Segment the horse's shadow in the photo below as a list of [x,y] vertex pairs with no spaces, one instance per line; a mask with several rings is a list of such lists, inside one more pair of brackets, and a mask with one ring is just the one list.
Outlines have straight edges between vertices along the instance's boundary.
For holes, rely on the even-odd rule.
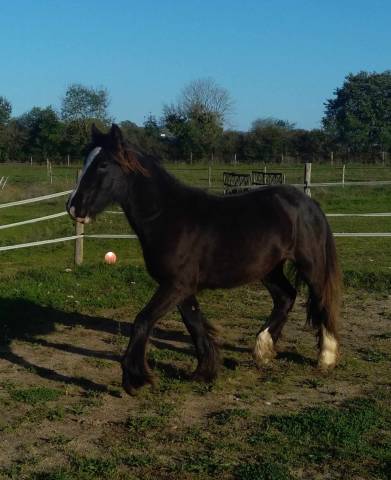
[[[41,377],[51,380],[78,386],[85,390],[107,392],[111,391],[107,386],[87,378],[68,375],[58,372],[51,368],[40,366],[14,352],[12,345],[13,340],[21,340],[28,343],[88,357],[119,362],[121,357],[118,353],[111,351],[94,350],[69,343],[64,343],[52,341],[43,337],[55,332],[56,325],[65,326],[70,328],[80,326],[90,330],[115,335],[120,334],[129,337],[132,333],[132,324],[118,321],[104,317],[87,315],[76,312],[67,312],[50,307],[41,305],[21,298],[0,298],[0,358],[10,362],[29,371],[33,371]],[[160,350],[169,350],[194,357],[195,352],[190,336],[179,330],[170,330],[157,327],[154,331],[150,343]],[[161,369],[167,376],[184,379],[191,376],[184,371],[177,368],[172,369],[165,363],[157,361],[152,361],[152,366]],[[248,348],[238,347],[225,343],[221,347],[228,351],[247,352]]]
[[[113,335],[122,335],[128,337],[132,335],[132,324],[118,321],[105,317],[87,315],[76,312],[67,312],[50,307],[41,305],[21,298],[0,298],[0,358],[10,362],[49,380],[75,385],[87,391],[94,391],[110,393],[114,391],[107,386],[84,377],[66,375],[46,366],[37,365],[15,352],[12,345],[13,340],[20,340],[35,345],[93,358],[120,362],[121,356],[118,352],[97,350],[68,343],[55,342],[43,337],[56,331],[56,325],[70,328],[80,326],[86,329]],[[150,342],[156,349],[177,352],[194,358],[195,352],[190,336],[180,330],[155,327]],[[223,355],[222,363],[224,367],[233,370],[239,365],[238,360],[229,356],[230,352],[249,354],[250,348],[235,345],[225,342],[220,344]],[[179,379],[191,379],[190,373],[168,363],[151,359],[151,366],[160,370],[168,377]],[[285,359],[298,364],[308,363],[309,360],[296,353],[285,352],[279,353],[278,358]]]

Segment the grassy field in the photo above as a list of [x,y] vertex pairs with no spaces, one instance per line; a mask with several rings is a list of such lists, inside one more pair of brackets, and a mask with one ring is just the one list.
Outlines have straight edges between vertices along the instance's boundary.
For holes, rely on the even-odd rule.
[[[0,203],[71,189],[74,184],[76,168],[55,167],[53,184],[50,184],[46,171],[46,166],[19,166],[6,165],[0,167],[0,176],[9,176],[9,183],[5,190],[0,192]],[[372,187],[320,187],[312,189],[312,195],[327,213],[379,213],[389,211],[391,203],[391,185]],[[386,276],[391,272],[390,238],[337,238],[341,262],[346,272],[369,273]],[[66,216],[54,220],[12,229],[0,230],[0,246],[72,235],[75,231],[72,223]],[[86,240],[86,261],[89,265],[99,264],[105,251],[115,248],[120,260],[127,259],[133,264],[139,261],[139,247],[136,241],[118,241]],[[6,209],[0,209],[0,225],[64,211],[65,196],[53,200]],[[391,217],[370,218],[366,217],[331,217],[329,220],[334,232],[391,232]],[[33,252],[39,252],[39,261],[42,266],[50,266],[53,262],[53,258],[65,265],[72,267],[73,244],[69,243],[51,246],[43,246]],[[86,233],[131,233],[128,225],[122,215],[105,214],[99,217],[96,223],[86,228]],[[36,268],[37,256],[32,254],[32,250],[26,249],[2,254],[2,273],[15,271],[22,267]],[[207,167],[196,167],[187,169],[169,164],[168,168],[182,180],[193,185],[207,186]],[[366,178],[373,180],[391,179],[391,167],[351,167],[351,178],[347,172],[346,179],[356,180]],[[340,167],[321,166],[313,166],[313,181],[332,181],[339,175]],[[213,168],[214,175],[213,184],[218,190],[222,191],[222,172],[226,169],[250,172],[258,167],[253,165],[242,165]],[[303,171],[302,165],[285,170],[296,173],[290,181],[300,181]],[[270,169],[283,171],[280,166],[271,166]]]
[[[258,284],[230,291],[203,292],[198,298],[207,317],[218,326],[221,345],[221,369],[219,379],[211,386],[190,381],[190,373],[195,367],[194,349],[176,311],[155,328],[148,355],[156,377],[155,387],[143,389],[135,398],[121,393],[119,359],[128,341],[130,322],[151,295],[154,285],[145,272],[137,240],[86,240],[84,266],[73,268],[73,242],[0,253],[0,479],[59,480],[136,479],[233,479],[242,480],[343,479],[390,479],[391,466],[390,356],[391,328],[391,238],[336,239],[346,284],[341,323],[342,358],[338,367],[328,376],[316,370],[315,337],[305,325],[304,296],[299,297],[278,345],[279,356],[271,366],[257,371],[251,356],[255,335],[271,310],[270,296]],[[9,176],[9,184],[0,194],[0,203],[68,189],[74,185],[74,169],[55,167],[52,186],[43,167],[0,166],[0,176]],[[391,187],[313,188],[313,195],[329,213],[388,212],[391,204]],[[67,216],[56,220],[0,231],[0,246],[73,234],[74,228]],[[63,211],[65,197],[51,201],[0,210],[0,225]],[[329,218],[334,231],[391,231],[391,218],[343,218]],[[104,213],[86,232],[130,233],[122,215]],[[363,168],[349,172],[348,166],[345,180],[391,179],[390,168]],[[169,164],[169,168],[186,182],[207,185],[207,169],[184,170]],[[313,181],[336,180],[342,169],[313,166]],[[114,267],[102,264],[105,251],[114,250],[120,259]],[[213,185],[221,187],[222,171],[214,168]],[[301,179],[302,167],[292,169],[291,180]],[[249,172],[254,166],[239,166]]]

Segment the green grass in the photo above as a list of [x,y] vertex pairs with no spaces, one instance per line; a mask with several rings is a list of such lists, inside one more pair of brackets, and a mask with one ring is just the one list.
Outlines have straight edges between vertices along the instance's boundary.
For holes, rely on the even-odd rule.
[[[288,463],[297,468],[305,465],[304,461],[311,463],[315,466],[325,463],[338,463],[351,472],[352,478],[354,473],[358,475],[370,468],[373,472],[381,470],[387,462],[391,461],[390,438],[391,417],[390,413],[380,408],[374,400],[361,398],[344,403],[340,408],[329,408],[321,407],[308,409],[291,415],[274,415],[263,419],[255,432],[251,434],[249,440],[252,445],[256,445],[261,449],[266,448],[268,444],[273,444],[278,453],[279,461],[283,463]],[[270,457],[277,461],[276,456],[271,452]],[[358,458],[364,459],[358,462]]]
[[235,469],[234,476],[235,480],[293,480],[293,478],[289,472],[288,468],[283,465],[275,463],[270,463],[261,461],[258,463],[248,463],[240,465]]
[[248,417],[248,411],[241,409],[227,409],[219,411],[215,412],[212,412],[209,417],[212,420],[218,425],[224,425],[229,423],[235,420],[235,418],[244,418]]
[[32,388],[20,389],[13,388],[9,390],[10,397],[14,400],[20,402],[26,403],[30,405],[35,405],[39,403],[45,403],[49,401],[53,401],[58,399],[62,395],[61,391],[55,389],[43,387],[30,387]]
[[[376,285],[375,290],[388,288],[391,271],[390,238],[336,238],[338,251],[348,285],[356,286]],[[313,196],[327,213],[338,213],[388,212],[391,202],[391,188],[387,186],[377,187],[313,188]],[[56,185],[49,185],[45,166],[2,165],[0,169],[0,175],[10,175],[10,189],[0,192],[0,202],[71,188],[74,183],[75,168],[57,167]],[[5,252],[0,252],[1,269],[0,276],[20,270],[34,269],[39,265],[46,269],[54,266],[73,269],[73,241],[61,244],[50,245]],[[68,217],[62,217],[54,220],[0,231],[0,246],[66,236],[74,235],[74,226]],[[85,239],[85,265],[102,265],[105,252],[113,249],[117,254],[119,266],[134,265],[142,265],[140,245],[137,240],[107,240]],[[45,202],[0,210],[0,222],[5,224],[59,212],[64,210],[64,197]],[[391,228],[391,218],[346,217],[340,218],[330,217],[329,220],[333,230],[337,232],[389,232]],[[131,233],[131,229],[123,216],[103,213],[92,226],[86,227],[86,233]],[[191,184],[205,186],[207,166],[184,167],[179,165],[167,164],[169,168],[181,179]],[[347,172],[351,172],[352,178],[357,180],[367,177],[371,179],[391,179],[391,167],[347,166]],[[335,179],[340,173],[340,167],[331,167],[327,165],[313,165],[314,181]],[[241,171],[252,171],[260,165],[213,166],[214,184],[221,186],[223,171],[229,169]],[[279,169],[295,175],[302,175],[302,166],[271,166],[267,169]],[[289,181],[295,181],[293,177]]]
[[[0,384],[0,431],[22,439],[30,430],[50,427],[44,439],[37,438],[25,453],[23,440],[14,463],[0,469],[0,479],[62,480],[135,479],[140,478],[185,479],[290,480],[302,478],[324,478],[349,480],[353,478],[388,479],[390,464],[390,431],[389,390],[386,380],[390,358],[387,351],[390,332],[373,333],[363,342],[347,346],[340,366],[328,377],[315,372],[312,361],[316,357],[313,348],[303,342],[304,328],[290,341],[288,355],[261,372],[256,372],[249,351],[235,350],[238,345],[251,345],[258,325],[265,320],[270,305],[260,305],[257,286],[248,286],[235,291],[203,292],[199,298],[208,317],[221,320],[228,347],[222,347],[222,365],[219,379],[212,386],[189,381],[188,375],[196,363],[189,346],[168,348],[152,345],[148,355],[158,381],[153,390],[145,387],[136,398],[121,399],[120,369],[116,362],[101,354],[122,351],[127,341],[126,323],[147,301],[155,286],[145,270],[138,241],[86,240],[84,266],[74,269],[72,243],[0,253],[0,344],[1,374],[8,379]],[[391,270],[390,239],[353,239],[337,238],[336,242],[347,288],[362,289],[362,296],[373,299],[391,292]],[[391,187],[361,188],[313,188],[313,195],[327,212],[389,212]],[[74,171],[57,166],[54,186],[49,184],[44,167],[0,166],[0,175],[10,174],[10,189],[0,193],[0,203],[68,188],[73,183]],[[0,232],[0,245],[73,234],[73,223],[65,217],[58,220]],[[0,211],[0,224],[61,211],[65,199]],[[335,231],[390,231],[390,219],[329,219]],[[123,233],[131,231],[122,216],[103,214],[86,232]],[[390,169],[347,168],[346,179],[391,178]],[[175,173],[190,183],[207,184],[207,168],[180,171],[176,165]],[[340,169],[314,165],[313,181],[337,180],[341,173]],[[70,372],[65,373],[66,365],[48,366],[46,355],[53,355],[60,363],[59,351],[75,362]],[[213,182],[221,184],[222,170],[249,171],[260,166],[240,165],[213,169]],[[302,167],[268,166],[268,170],[286,171],[292,182],[302,177]],[[95,412],[110,413],[109,405],[119,416],[109,424],[95,423]],[[115,250],[119,260],[113,267],[103,264],[103,254],[109,250]],[[366,396],[341,402],[338,396],[345,385],[350,398],[358,388]],[[88,432],[91,436],[90,451],[79,451],[77,445]],[[168,318],[169,330],[179,331],[178,316],[173,315]],[[43,469],[44,459],[55,454],[62,457]],[[306,408],[296,403],[296,397],[307,395]],[[97,344],[88,348],[83,344],[94,334]],[[24,368],[29,383],[17,381]],[[107,390],[95,388],[95,383],[107,385]],[[80,439],[67,429],[75,427]],[[56,380],[51,376],[58,372],[64,375]],[[382,319],[387,322],[391,317],[385,312]],[[55,338],[58,330],[64,337]]]
[[[26,302],[35,302],[45,307],[55,308],[67,311],[72,311],[76,309],[91,310],[98,308],[113,308],[124,305],[131,300],[140,305],[146,301],[154,284],[143,268],[135,266],[120,267],[101,264],[95,267],[86,265],[70,272],[53,269],[49,270],[41,268],[24,271],[20,271],[13,275],[9,276],[7,280],[0,283],[0,296],[10,300]],[[90,295],[90,291],[94,291],[94,295]]]

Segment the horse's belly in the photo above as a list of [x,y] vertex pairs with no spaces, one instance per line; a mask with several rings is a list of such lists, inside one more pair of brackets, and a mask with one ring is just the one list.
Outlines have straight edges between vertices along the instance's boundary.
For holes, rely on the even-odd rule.
[[231,288],[255,281],[261,281],[275,266],[280,260],[280,258],[272,257],[265,259],[257,257],[259,258],[253,258],[252,261],[240,261],[240,259],[234,258],[223,263],[225,264],[216,263],[206,272],[201,272],[200,279],[200,288]]

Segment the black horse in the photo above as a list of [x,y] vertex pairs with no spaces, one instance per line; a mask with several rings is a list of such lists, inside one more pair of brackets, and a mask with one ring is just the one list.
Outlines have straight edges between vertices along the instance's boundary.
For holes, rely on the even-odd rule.
[[327,221],[319,206],[296,188],[284,185],[261,188],[247,193],[225,197],[209,194],[199,189],[185,186],[165,171],[155,158],[141,153],[126,143],[118,126],[113,125],[108,134],[101,133],[94,125],[92,129],[92,143],[78,184],[68,200],[67,209],[70,215],[79,222],[87,223],[110,203],[115,202],[121,206],[130,224],[140,240],[147,270],[159,286],[149,302],[136,317],[130,342],[122,360],[123,387],[129,393],[153,380],[146,359],[146,349],[148,338],[156,322],[164,315],[177,306],[195,345],[198,363],[193,377],[208,381],[216,377],[218,366],[218,352],[215,330],[202,313],[195,296],[202,289],[229,288],[255,281],[262,281],[272,296],[274,305],[270,318],[257,335],[254,356],[258,366],[268,362],[276,355],[274,347],[296,298],[296,291],[284,274],[284,263],[289,260],[294,266],[297,274],[309,287],[308,319],[315,329],[319,339],[319,366],[324,369],[332,368],[337,361],[338,347],[336,327],[339,311],[341,282],[334,240]]

